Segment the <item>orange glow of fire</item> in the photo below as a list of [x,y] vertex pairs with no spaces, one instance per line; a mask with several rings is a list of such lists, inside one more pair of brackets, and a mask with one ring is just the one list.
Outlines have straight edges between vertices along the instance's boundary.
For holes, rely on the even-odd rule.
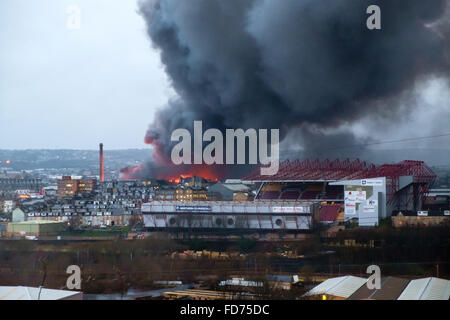
[[[154,178],[161,180],[166,180],[173,184],[179,184],[181,179],[181,178],[200,177],[204,178],[204,179],[217,182],[223,175],[219,168],[211,166],[203,165],[193,165],[191,166],[185,166],[181,167],[175,166],[162,167],[161,170],[155,170],[156,175]],[[139,176],[139,172],[143,169],[143,165],[139,165],[135,167],[128,167],[122,170],[121,171],[122,175],[122,179],[128,180],[129,179],[133,179],[137,176]]]
[[161,179],[165,179],[172,183],[176,183],[176,184],[180,183],[180,179],[183,178],[190,178],[195,176],[204,178],[205,179],[212,181],[219,181],[218,174],[215,173],[213,168],[206,166],[193,166],[187,170],[190,172],[179,174],[176,176],[172,175],[168,177],[158,177]]
[[208,176],[194,174],[188,173],[190,174],[182,174],[178,177],[169,177],[165,179],[167,180],[171,183],[179,184],[181,179],[190,178],[195,176],[204,178],[204,179],[216,182],[220,180],[216,177]]

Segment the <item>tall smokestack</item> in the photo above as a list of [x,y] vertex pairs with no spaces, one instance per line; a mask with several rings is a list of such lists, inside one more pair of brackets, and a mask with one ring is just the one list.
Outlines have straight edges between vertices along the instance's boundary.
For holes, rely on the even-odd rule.
[[104,165],[103,148],[103,143],[100,143],[99,148],[100,166],[100,182],[104,182]]

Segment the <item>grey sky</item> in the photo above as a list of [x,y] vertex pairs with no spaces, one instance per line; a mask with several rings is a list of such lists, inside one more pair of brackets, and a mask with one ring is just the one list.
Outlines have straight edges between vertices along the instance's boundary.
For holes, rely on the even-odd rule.
[[[174,95],[159,59],[159,53],[153,50],[146,34],[144,20],[137,12],[137,0],[0,0],[0,149],[50,148],[96,149],[100,141],[109,149],[148,147],[142,142],[148,126],[152,121],[156,109],[163,106]],[[445,133],[450,133],[448,122],[450,115],[450,97],[448,84],[437,79],[417,88],[416,111],[394,121],[390,129],[379,130],[377,119],[364,119],[352,128],[357,134],[383,140],[388,140]],[[448,137],[434,140],[386,145],[395,148],[432,146],[441,148],[450,146]],[[81,10],[81,30],[67,29],[68,5],[77,5]]]
[[[137,5],[135,0],[1,0],[0,8],[0,148],[7,149],[40,148],[96,148],[100,141],[104,142],[106,148],[125,148],[144,147],[143,139],[148,125],[153,119],[154,110],[165,103],[172,93],[157,53],[152,48],[146,35],[144,21],[137,13]],[[81,10],[81,28],[77,30],[67,29],[67,7],[72,4],[77,5]]]

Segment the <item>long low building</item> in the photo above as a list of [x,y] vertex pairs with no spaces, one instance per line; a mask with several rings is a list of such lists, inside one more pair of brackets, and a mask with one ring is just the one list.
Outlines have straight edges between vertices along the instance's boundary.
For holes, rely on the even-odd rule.
[[33,220],[35,221],[12,222],[7,224],[7,230],[6,235],[9,237],[35,236],[44,236],[57,235],[59,232],[64,231],[67,225],[65,222],[53,221],[41,221]]
[[351,276],[344,276],[327,279],[309,291],[305,296],[317,296],[322,299],[341,300],[449,300],[450,296],[450,280],[432,277],[411,280],[409,279],[394,277],[382,277],[380,283],[381,287],[378,289],[372,289],[368,288],[366,278]]
[[411,280],[408,285],[398,298],[398,300],[449,300],[450,296],[450,282],[449,280],[431,277],[421,279]]
[[141,208],[145,227],[152,229],[222,229],[259,230],[282,230],[303,231],[311,229],[313,221],[312,217],[315,206],[310,202],[259,202],[215,201],[197,201],[193,202],[175,201],[153,201],[148,203],[143,204]]

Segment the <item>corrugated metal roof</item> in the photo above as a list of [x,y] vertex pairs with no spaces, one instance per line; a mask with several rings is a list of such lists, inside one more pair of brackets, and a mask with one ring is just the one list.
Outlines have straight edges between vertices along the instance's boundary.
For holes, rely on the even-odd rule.
[[355,292],[368,281],[364,278],[352,276],[341,276],[343,277],[330,278],[315,287],[306,294],[308,295],[325,294],[340,297],[347,298],[351,296]]
[[396,300],[404,290],[410,280],[406,279],[388,276],[389,277],[381,277],[381,289],[370,289],[366,286],[363,286],[350,296],[348,300],[359,300],[363,299],[384,300]]
[[243,191],[241,192],[249,191],[249,187],[247,185],[241,184],[225,184],[222,186],[226,187],[226,188],[236,192],[237,191]]
[[326,293],[331,288],[335,286],[341,282],[347,277],[345,276],[341,276],[343,277],[337,277],[328,279],[315,287],[308,292],[307,295],[311,295],[322,294]]
[[450,281],[448,280],[437,278],[432,277],[420,279],[412,280],[411,281],[399,297],[398,300],[449,300],[450,296]]
[[[0,300],[37,300],[39,295],[39,288],[32,287],[16,286],[0,286]],[[77,291],[59,290],[42,288],[40,295],[40,300],[56,300],[67,299],[74,296],[78,296],[82,299],[82,293]]]

